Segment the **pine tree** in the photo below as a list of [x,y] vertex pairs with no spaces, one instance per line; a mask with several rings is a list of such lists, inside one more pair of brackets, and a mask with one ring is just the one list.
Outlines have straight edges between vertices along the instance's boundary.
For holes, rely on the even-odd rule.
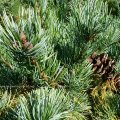
[[119,64],[120,56],[119,52],[120,46],[119,36],[120,32],[119,15],[115,16],[112,15],[113,8],[110,8],[109,2],[102,0],[34,0],[26,1],[20,1],[21,2],[18,14],[4,10],[0,17],[1,18],[0,29],[0,106],[0,119],[3,120],[76,120],[116,120],[120,118],[119,107],[120,99],[119,101],[120,80],[119,82],[120,68]]

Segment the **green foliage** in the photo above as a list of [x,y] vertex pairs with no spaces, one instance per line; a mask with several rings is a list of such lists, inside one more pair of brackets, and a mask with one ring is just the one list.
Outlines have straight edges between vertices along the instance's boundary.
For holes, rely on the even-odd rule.
[[120,111],[119,113],[120,105],[120,95],[118,94],[116,94],[112,96],[108,96],[107,101],[109,105],[111,110],[115,112],[114,113],[118,118],[120,115]]
[[9,105],[11,101],[10,102],[11,98],[11,95],[7,93],[7,91],[4,93],[1,92],[0,105],[0,113],[9,106]]
[[68,73],[69,73],[66,77],[66,82],[68,82],[68,87],[71,92],[72,90],[77,92],[81,92],[86,90],[87,91],[90,87],[91,81],[92,83],[91,74],[92,76],[91,65],[86,61],[84,61],[84,62],[79,65],[79,64],[74,66],[73,69],[69,69]]
[[8,14],[12,14],[17,15],[18,14],[18,10],[21,5],[19,0],[0,0],[0,14],[2,14],[5,8]]
[[[20,100],[20,102],[17,107],[15,111],[14,111],[17,115],[17,119],[22,120],[41,120],[54,120],[65,119],[69,119],[76,120],[76,113],[73,108],[72,105],[71,101],[69,99],[68,95],[65,95],[65,92],[63,90],[59,90],[51,89],[51,90],[47,88],[41,88],[41,89],[34,91],[30,93],[26,96],[21,96],[19,100]],[[86,118],[81,114],[78,113],[77,116],[79,115],[79,119],[81,119],[82,120]]]
[[[36,71],[36,75],[38,70],[39,73],[41,68],[40,69],[39,65],[35,66],[36,65],[32,65],[31,61],[35,59],[39,63],[41,63],[43,60],[44,62],[53,54],[50,52],[51,47],[45,42],[49,39],[45,32],[41,27],[40,20],[38,16],[36,16],[33,10],[28,9],[24,15],[24,10],[23,8],[20,17],[22,18],[20,19],[18,25],[14,22],[12,16],[11,17],[11,18],[8,17],[4,11],[3,22],[4,27],[2,26],[0,26],[1,32],[3,33],[1,37],[2,39],[2,46],[4,46],[5,50],[7,50],[8,51],[7,56],[9,56],[10,59],[12,59],[12,71],[14,71],[18,72],[21,77],[20,76],[20,80],[22,76],[25,77],[25,76],[29,76],[28,80],[33,79],[33,78],[29,78],[35,76],[33,71]],[[33,44],[33,48],[29,50],[25,48],[24,50],[22,44],[22,43],[19,36],[20,36],[21,32],[25,32],[26,34],[27,40]],[[28,17],[28,20],[24,19]],[[39,78],[38,75],[35,77]],[[16,68],[20,68],[18,69],[16,71]],[[37,19],[37,21],[34,20]]]
[[116,16],[119,17],[120,13],[119,8],[120,2],[117,0],[107,0],[108,4],[108,9],[111,15],[115,16],[116,18]]
[[101,51],[100,47],[104,48],[103,44],[106,44],[102,42],[106,41],[104,39],[100,40],[102,35],[104,38],[104,34],[109,27],[112,23],[112,19],[108,14],[107,3],[105,3],[102,1],[96,0],[98,1],[90,0],[92,1],[79,2],[79,0],[77,0],[72,2],[70,15],[68,24],[64,24],[60,26],[61,28],[59,32],[60,36],[60,38],[56,38],[57,40],[56,47],[55,45],[55,50],[58,51],[58,59],[62,59],[63,62],[72,64],[84,59],[94,52],[94,51],[101,52]]
[[[28,0],[21,1],[16,0],[14,1],[0,1],[2,9],[0,29],[0,87],[9,87],[13,94],[9,94],[6,91],[2,98],[1,96],[0,105],[1,119],[6,120],[55,120],[59,120],[63,119],[68,120],[84,120],[88,119],[103,120],[115,120],[120,116],[119,109],[119,92],[115,94],[109,83],[106,88],[107,81],[103,82],[97,75],[93,75],[92,66],[88,60],[93,52],[97,54],[105,53],[109,55],[116,63],[115,67],[116,73],[120,73],[120,66],[119,64],[120,56],[119,52],[120,48],[119,38],[120,30],[119,15],[117,14],[118,17],[111,16],[113,9],[109,8],[111,7],[109,2],[102,0]],[[11,104],[13,95],[19,102],[12,106]],[[19,88],[19,90],[16,96],[15,90]],[[3,12],[3,7],[6,9]]]
[[115,117],[114,111],[111,110],[111,108],[109,108],[109,105],[106,105],[102,106],[101,103],[98,107],[97,105],[95,109],[96,112],[95,117],[92,118],[95,120],[102,120],[100,119],[105,120],[117,120],[116,115]]
[[119,119],[120,114],[119,109],[120,102],[119,98],[119,94],[114,94],[111,92],[110,91],[107,95],[105,100],[100,102],[98,103],[100,104],[95,104],[94,107],[94,113],[96,117],[97,115],[97,117],[93,119],[98,120],[102,120],[100,119],[105,120],[109,120],[107,119],[111,120],[115,120]]
[[0,119],[4,120],[5,116],[8,114],[9,114],[10,109],[14,107],[15,107],[15,105],[17,102],[17,100],[14,95],[13,96],[11,92],[8,92],[7,88],[4,92],[4,90],[0,90]]

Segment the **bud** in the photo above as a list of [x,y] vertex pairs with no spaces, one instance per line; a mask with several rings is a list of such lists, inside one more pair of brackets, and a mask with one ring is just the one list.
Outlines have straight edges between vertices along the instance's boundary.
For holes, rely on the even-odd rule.
[[21,40],[23,44],[27,42],[25,33],[23,31],[20,35],[20,40]]
[[34,47],[33,46],[30,42],[26,42],[23,44],[23,48],[28,49],[28,50]]

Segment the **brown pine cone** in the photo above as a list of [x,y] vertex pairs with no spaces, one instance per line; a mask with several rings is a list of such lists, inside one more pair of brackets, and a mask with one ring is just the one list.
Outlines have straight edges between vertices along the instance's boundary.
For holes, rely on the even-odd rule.
[[108,80],[106,79],[113,77],[114,71],[114,69],[115,61],[108,57],[108,55],[103,53],[99,55],[98,55],[95,53],[94,53],[89,57],[88,61],[92,64],[92,69],[95,74],[99,74],[104,80]]
[[115,75],[114,76],[112,79],[114,83],[114,85],[117,91],[118,90],[120,89],[120,73],[119,73]]

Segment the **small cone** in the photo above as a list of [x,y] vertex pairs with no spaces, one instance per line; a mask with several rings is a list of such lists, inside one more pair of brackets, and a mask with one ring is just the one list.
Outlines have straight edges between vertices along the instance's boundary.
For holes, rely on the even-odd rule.
[[20,35],[20,39],[23,45],[23,48],[28,50],[34,47],[33,46],[30,42],[27,41],[26,36],[24,32],[23,31]]
[[27,42],[25,33],[23,31],[20,35],[20,39],[23,44]]
[[28,50],[34,47],[33,46],[30,42],[26,42],[23,44],[23,48],[28,49]]

